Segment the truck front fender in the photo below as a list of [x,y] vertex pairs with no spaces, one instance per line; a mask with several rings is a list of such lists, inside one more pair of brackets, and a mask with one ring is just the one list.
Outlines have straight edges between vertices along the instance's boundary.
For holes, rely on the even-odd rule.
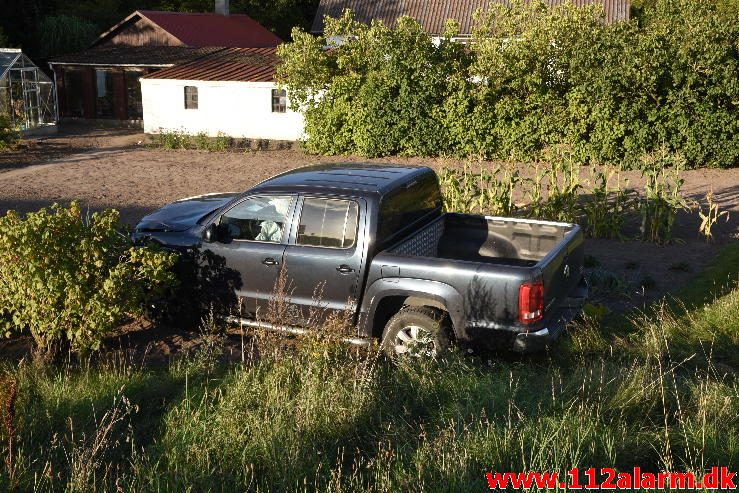
[[[441,308],[449,314],[454,333],[458,340],[466,340],[466,329],[464,304],[462,295],[450,285],[436,281],[407,278],[383,278],[376,281],[367,288],[363,300],[358,323],[358,334],[363,337],[380,336],[388,320],[411,298],[416,304],[423,304],[425,300],[429,306]],[[392,313],[385,313],[388,307],[392,307]]]

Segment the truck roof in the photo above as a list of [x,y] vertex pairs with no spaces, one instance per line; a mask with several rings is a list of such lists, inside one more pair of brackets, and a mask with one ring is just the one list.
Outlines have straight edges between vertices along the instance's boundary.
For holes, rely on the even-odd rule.
[[348,163],[334,163],[308,166],[292,170],[264,181],[251,190],[272,190],[286,191],[288,189],[298,189],[305,192],[319,192],[354,191],[383,194],[388,192],[406,183],[414,178],[434,171],[427,167],[416,167],[386,164]]

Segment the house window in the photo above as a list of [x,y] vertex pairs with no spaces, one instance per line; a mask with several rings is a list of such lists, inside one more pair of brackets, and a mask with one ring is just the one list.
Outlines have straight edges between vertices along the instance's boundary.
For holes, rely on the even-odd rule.
[[139,79],[145,74],[140,71],[127,71],[125,75],[126,81],[128,115],[128,119],[142,119],[143,115],[143,111],[141,87]]
[[198,109],[198,88],[194,86],[185,86],[184,91],[185,109]]
[[111,71],[105,70],[96,70],[95,72],[96,80],[96,114],[97,118],[112,118],[114,114],[113,97],[113,75]]
[[286,113],[287,107],[287,103],[286,90],[272,89],[272,113]]

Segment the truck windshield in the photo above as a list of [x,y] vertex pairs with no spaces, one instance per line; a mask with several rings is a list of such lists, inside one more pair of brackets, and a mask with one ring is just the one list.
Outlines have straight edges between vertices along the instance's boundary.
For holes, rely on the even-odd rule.
[[401,233],[405,232],[408,228],[418,224],[421,219],[431,217],[431,213],[440,211],[442,206],[442,199],[437,179],[434,173],[430,172],[424,175],[384,196],[380,205],[380,210],[378,232],[379,245],[386,245],[391,241],[399,238]]

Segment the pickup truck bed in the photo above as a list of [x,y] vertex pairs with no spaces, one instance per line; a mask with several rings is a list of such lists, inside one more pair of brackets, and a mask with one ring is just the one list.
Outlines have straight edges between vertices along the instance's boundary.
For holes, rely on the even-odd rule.
[[[374,290],[388,292],[395,283],[398,291],[416,284],[418,280],[431,281],[425,294],[445,299],[445,307],[453,321],[457,339],[468,341],[494,341],[496,346],[505,345],[519,351],[540,349],[559,337],[564,327],[579,311],[587,293],[581,274],[583,262],[582,232],[578,225],[556,222],[447,213],[375,256],[372,262],[367,290],[369,295],[361,305],[370,304]],[[522,324],[518,314],[520,284],[539,281],[544,283],[544,317],[534,324]],[[561,293],[570,293],[567,297],[557,297]],[[377,314],[368,314],[369,319]]]
[[446,214],[387,251],[390,253],[409,256],[434,257],[452,260],[459,260],[502,265],[500,264],[528,267],[534,266],[554,249],[575,226],[570,224],[495,217],[486,217],[455,214]]

